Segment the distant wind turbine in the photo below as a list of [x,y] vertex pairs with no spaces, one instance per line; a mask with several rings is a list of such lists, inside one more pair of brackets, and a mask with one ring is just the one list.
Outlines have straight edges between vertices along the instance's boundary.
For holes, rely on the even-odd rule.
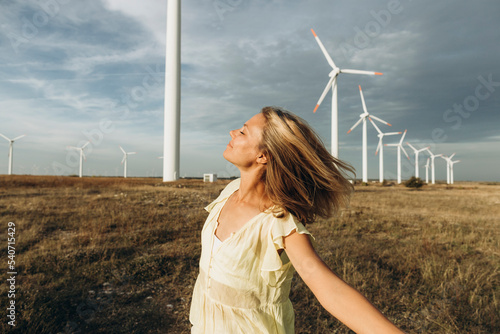
[[12,174],[13,162],[13,145],[15,141],[27,135],[22,135],[17,137],[13,139],[11,139],[2,134],[0,134],[0,136],[7,140],[9,143],[9,156],[8,175],[10,175]]
[[372,124],[378,129],[372,119],[372,118],[384,124],[391,126],[392,125],[375,116],[369,114],[367,110],[362,90],[360,85],[359,88],[362,104],[363,109],[364,113],[360,114],[360,119],[349,129],[348,134],[362,122],[363,123],[362,134],[362,179],[364,183],[368,182],[367,173],[367,127],[366,120],[369,119]]
[[409,143],[407,141],[407,145],[414,151],[415,155],[415,177],[418,178],[419,176],[419,168],[418,159],[419,153],[424,151],[430,148],[431,147],[426,147],[421,149],[417,149]]
[[454,184],[454,177],[453,166],[455,163],[459,163],[460,161],[461,160],[457,160],[455,161],[450,161],[450,180],[451,184]]
[[410,159],[402,144],[407,131],[408,130],[405,130],[401,138],[399,143],[395,144],[385,144],[385,146],[391,146],[396,147],[398,148],[397,153],[397,183],[400,184],[401,182],[401,150],[403,150],[403,151],[409,160],[411,160]]
[[429,179],[428,175],[430,164],[430,158],[427,158],[427,162],[425,166],[424,165],[426,172],[426,182],[428,185]]
[[83,175],[83,162],[84,158],[86,161],[86,158],[84,154],[84,149],[89,143],[90,145],[90,141],[89,141],[86,143],[81,147],[68,146],[68,148],[78,150],[80,151],[80,160],[79,175],[80,179]]
[[448,157],[443,155],[441,155],[441,159],[442,157],[446,162],[447,180],[447,184],[451,184],[450,177],[450,166],[451,160],[456,153],[453,153],[452,155]]
[[124,164],[124,178],[127,178],[127,165],[128,155],[137,154],[137,152],[127,152],[120,146],[119,145],[120,150],[124,153],[124,156],[121,163]]
[[337,87],[337,76],[341,73],[359,74],[370,75],[382,75],[382,73],[376,72],[358,70],[346,69],[341,69],[337,67],[328,53],[317,35],[313,29],[311,29],[312,32],[327,61],[332,68],[332,70],[329,74],[330,78],[324,90],[315,107],[314,112],[316,112],[318,108],[327,94],[331,87],[332,90],[332,102],[331,109],[332,107],[331,142],[331,153],[333,156],[338,158],[338,110]]
[[437,157],[442,156],[442,154],[439,154],[435,155],[431,152],[429,148],[426,148],[426,149],[430,155],[431,161],[431,180],[432,184],[435,184],[435,166],[434,159]]
[[377,155],[380,151],[379,160],[379,182],[382,183],[384,179],[384,173],[383,152],[383,137],[389,135],[395,135],[402,134],[402,132],[395,132],[383,133],[374,122],[370,120],[377,131],[378,133],[379,141],[375,154]]

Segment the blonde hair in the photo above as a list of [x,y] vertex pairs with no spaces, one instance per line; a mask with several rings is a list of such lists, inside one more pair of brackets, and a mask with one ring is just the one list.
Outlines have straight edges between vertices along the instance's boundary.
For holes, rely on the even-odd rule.
[[267,194],[274,206],[270,210],[277,217],[283,217],[290,213],[297,217],[299,221],[305,224],[314,222],[317,216],[327,218],[332,216],[342,207],[348,205],[350,195],[353,190],[353,186],[346,178],[346,172],[354,173],[354,169],[348,164],[332,156],[327,150],[318,136],[305,120],[287,111],[277,107],[264,107],[261,112],[267,120],[263,130],[261,148],[268,160],[266,170],[263,176]]

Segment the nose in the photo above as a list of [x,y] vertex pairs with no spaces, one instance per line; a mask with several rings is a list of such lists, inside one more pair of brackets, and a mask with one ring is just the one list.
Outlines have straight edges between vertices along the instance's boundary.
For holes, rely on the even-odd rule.
[[233,138],[235,137],[235,134],[234,134],[236,130],[231,130],[229,133],[232,139]]

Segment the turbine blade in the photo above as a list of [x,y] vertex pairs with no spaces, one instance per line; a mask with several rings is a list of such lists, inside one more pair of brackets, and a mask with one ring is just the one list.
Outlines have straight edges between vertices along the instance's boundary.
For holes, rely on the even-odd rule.
[[418,150],[408,142],[406,144],[412,148],[416,153]]
[[456,153],[454,153],[449,157],[450,161],[453,157],[453,155],[454,157]]
[[385,121],[384,121],[381,119],[373,115],[370,115],[372,118],[376,120],[389,126],[393,126],[391,124]]
[[337,68],[333,60],[328,53],[326,49],[317,35],[313,29],[311,29],[311,31],[313,34],[324,55],[328,62],[332,68]]
[[119,145],[120,150],[125,154],[126,154],[126,151],[120,146]]
[[86,157],[82,149],[81,153],[85,161],[86,161]]
[[384,144],[384,146],[396,147],[400,145],[398,144],[393,144],[395,143],[391,144]]
[[80,148],[72,146],[67,146],[68,149],[73,149],[80,150]]
[[361,87],[362,86],[358,85],[359,89],[362,102],[362,104],[364,112],[368,114],[364,98]]
[[88,142],[84,144],[81,148],[82,149],[84,149],[89,143],[90,145],[90,141],[88,141]]
[[382,138],[384,137],[380,137],[378,145],[376,150],[375,155],[377,155],[379,151],[382,146]]
[[401,148],[404,153],[409,160],[410,160],[410,158],[406,151],[402,145],[400,145]]
[[347,133],[349,134],[358,124],[359,126],[359,124],[363,119],[365,117],[360,117],[360,119],[351,127]]
[[128,152],[130,153],[126,153],[130,155],[131,154],[137,154],[137,152]]
[[383,134],[376,124],[375,123],[371,118],[372,117],[368,117],[369,120],[375,128],[379,134]]
[[398,144],[402,145],[404,138],[407,132],[406,128],[400,140],[400,143]]
[[401,132],[391,132],[387,133],[384,133],[384,135],[398,135],[403,133]]
[[121,163],[122,165],[124,163],[127,157],[126,155],[125,155],[122,160]]
[[9,138],[2,134],[0,134],[0,136],[4,138],[8,141],[10,142],[11,140]]
[[15,141],[26,136],[25,134],[22,135],[17,137],[12,140],[13,141]]
[[329,91],[332,86],[333,81],[337,78],[334,75],[329,81],[326,86],[322,94],[319,99],[313,112],[315,113],[325,97]]
[[355,74],[372,75],[381,75],[384,73],[369,71],[360,70],[346,69],[341,69],[340,72],[343,73]]

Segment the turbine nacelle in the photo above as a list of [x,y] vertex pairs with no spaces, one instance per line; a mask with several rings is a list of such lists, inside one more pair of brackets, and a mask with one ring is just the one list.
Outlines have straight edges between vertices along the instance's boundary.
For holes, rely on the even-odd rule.
[[331,78],[333,77],[337,77],[341,72],[342,71],[338,68],[334,68],[329,74],[328,76]]

